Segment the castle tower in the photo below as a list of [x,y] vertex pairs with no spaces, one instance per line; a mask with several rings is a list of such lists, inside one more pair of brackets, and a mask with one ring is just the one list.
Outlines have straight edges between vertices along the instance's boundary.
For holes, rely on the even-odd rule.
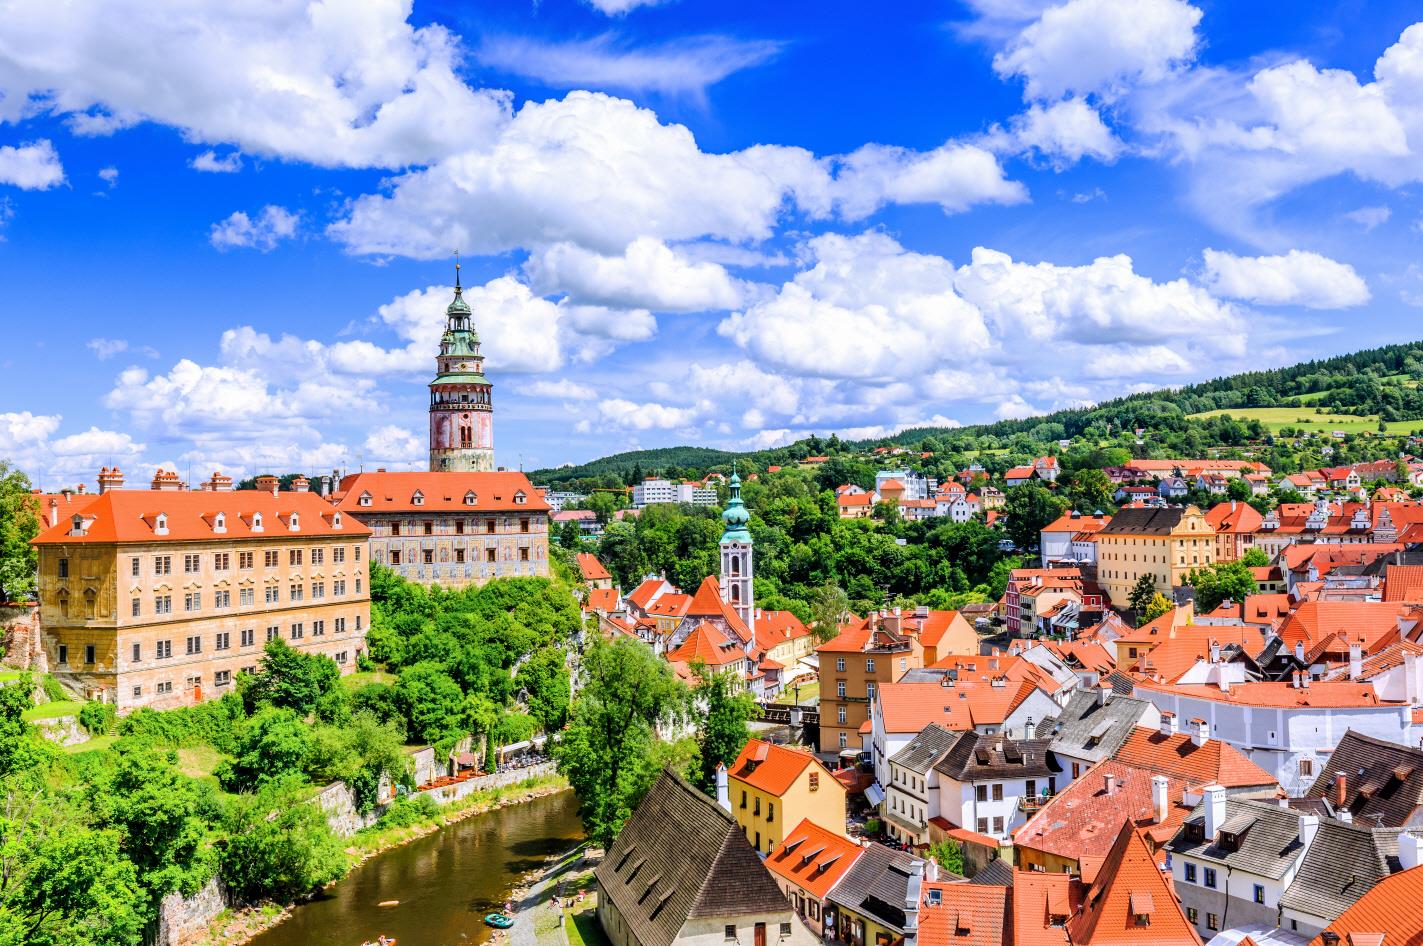
[[720,541],[721,564],[720,573],[720,586],[723,600],[733,608],[754,634],[753,543],[748,529],[749,513],[740,497],[741,480],[734,471],[729,483],[730,497],[723,513],[724,531]]
[[437,375],[430,385],[429,467],[431,471],[490,471],[494,470],[491,385],[483,373],[483,363],[478,336],[473,327],[470,306],[463,300],[457,263],[455,295],[447,310],[447,328],[442,337],[437,362]]

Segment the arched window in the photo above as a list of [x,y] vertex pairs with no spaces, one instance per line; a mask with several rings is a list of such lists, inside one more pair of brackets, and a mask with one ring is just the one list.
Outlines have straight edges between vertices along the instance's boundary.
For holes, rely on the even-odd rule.
[[339,511],[335,511],[332,516],[332,526],[334,529],[338,529],[342,528],[342,516]]
[[730,596],[732,604],[736,604],[740,603],[740,596],[739,585],[732,585],[730,589]]
[[733,555],[730,560],[730,572],[733,577],[740,576],[741,572],[740,565],[741,564],[739,556]]

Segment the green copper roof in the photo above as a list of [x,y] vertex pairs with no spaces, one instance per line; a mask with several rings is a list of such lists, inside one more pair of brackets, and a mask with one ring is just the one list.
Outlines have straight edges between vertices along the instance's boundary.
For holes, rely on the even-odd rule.
[[730,490],[730,497],[722,515],[724,530],[721,542],[732,542],[751,543],[752,539],[747,527],[749,522],[750,514],[740,497],[740,477],[734,472],[729,482]]
[[472,371],[452,371],[437,375],[432,383],[481,384],[493,387],[491,383],[482,372]]

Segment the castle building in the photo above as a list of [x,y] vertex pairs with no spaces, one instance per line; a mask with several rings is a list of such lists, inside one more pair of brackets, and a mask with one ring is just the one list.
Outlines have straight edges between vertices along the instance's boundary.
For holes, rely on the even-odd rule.
[[549,575],[548,532],[550,508],[522,472],[388,472],[381,470],[344,477],[334,498],[335,506],[372,529],[370,558],[412,581],[451,588],[482,584],[490,578]]
[[471,309],[463,298],[457,266],[455,297],[446,310],[447,326],[441,340],[435,379],[430,383],[429,430],[429,470],[439,472],[481,472],[494,470],[491,384],[484,374],[479,339],[473,326]]
[[754,637],[753,541],[748,529],[750,515],[740,496],[741,480],[734,471],[729,483],[730,497],[722,515],[724,531],[720,541],[721,566],[720,571],[720,585],[722,600],[736,612]]
[[280,638],[299,650],[330,656],[344,673],[354,670],[369,626],[368,529],[313,493],[255,491],[109,490],[81,505],[48,509],[46,526],[32,543],[38,550],[39,605],[45,655],[50,670],[92,699],[103,699],[124,712],[140,707],[175,708],[231,692],[237,673],[256,669],[267,641]]

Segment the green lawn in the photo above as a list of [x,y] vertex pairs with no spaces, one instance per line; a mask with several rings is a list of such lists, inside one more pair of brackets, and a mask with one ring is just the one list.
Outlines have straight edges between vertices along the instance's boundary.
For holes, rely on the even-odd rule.
[[90,739],[85,742],[64,747],[63,752],[70,754],[79,754],[94,751],[103,751],[109,749],[117,739],[116,735],[102,735]]
[[[813,680],[808,682],[802,682],[799,686],[798,694],[800,703],[804,704],[812,702],[819,697],[819,682]],[[788,685],[776,702],[789,704],[794,703],[797,697],[797,691],[792,687]]]
[[[1202,419],[1215,416],[1228,415],[1239,420],[1258,420],[1273,432],[1283,427],[1289,427],[1327,434],[1337,430],[1353,434],[1377,432],[1378,415],[1319,414],[1306,407],[1271,407],[1267,408],[1225,409],[1187,415],[1191,419]],[[1387,432],[1391,434],[1403,434],[1423,429],[1423,420],[1395,421],[1387,424]]]
[[611,945],[597,918],[595,909],[590,906],[576,913],[570,912],[565,913],[565,926],[570,946],[611,946]]
[[16,670],[4,670],[0,672],[0,683],[8,682],[12,682],[20,679],[22,675],[22,671]]
[[51,719],[67,716],[78,716],[83,703],[76,701],[55,701],[38,705],[25,710],[21,715],[25,720],[33,722],[38,720]]
[[178,768],[183,774],[196,779],[211,777],[224,756],[216,749],[207,745],[199,745],[178,749]]
[[367,671],[350,674],[341,678],[343,683],[346,687],[354,689],[372,683],[377,683],[390,685],[395,683],[397,678],[395,674],[382,671]]

